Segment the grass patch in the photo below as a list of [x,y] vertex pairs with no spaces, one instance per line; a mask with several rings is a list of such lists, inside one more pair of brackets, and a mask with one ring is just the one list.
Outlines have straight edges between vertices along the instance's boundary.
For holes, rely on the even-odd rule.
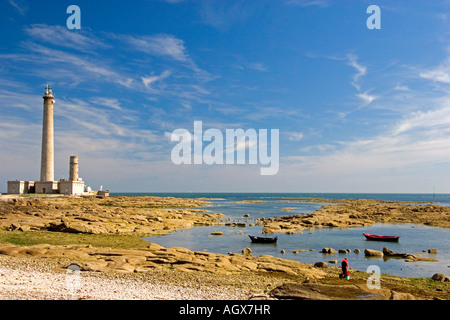
[[95,247],[108,247],[122,249],[132,249],[145,248],[150,244],[146,241],[141,239],[141,236],[125,235],[97,234],[83,234],[41,231],[29,231],[25,232],[19,231],[10,231],[0,230],[0,242],[23,246],[30,246],[39,244],[60,245],[83,244],[89,244]]

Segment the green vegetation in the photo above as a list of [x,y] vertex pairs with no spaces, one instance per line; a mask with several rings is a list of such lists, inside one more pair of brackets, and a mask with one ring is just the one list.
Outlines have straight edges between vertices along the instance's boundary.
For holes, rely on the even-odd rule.
[[141,237],[130,235],[102,234],[92,234],[65,233],[61,232],[35,231],[29,231],[25,232],[19,231],[10,231],[0,230],[0,243],[7,243],[24,246],[30,246],[40,244],[58,245],[89,244],[95,247],[110,247],[123,249],[144,248],[150,244],[146,241],[141,239]]

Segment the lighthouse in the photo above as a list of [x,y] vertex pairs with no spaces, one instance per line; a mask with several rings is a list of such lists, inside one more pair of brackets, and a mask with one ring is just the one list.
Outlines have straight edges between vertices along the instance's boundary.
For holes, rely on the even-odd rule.
[[78,167],[78,156],[74,155],[70,157],[69,172],[69,179],[61,179],[58,181],[54,181],[54,129],[53,106],[55,101],[51,87],[47,84],[43,98],[43,115],[41,161],[40,176],[40,181],[26,181],[12,180],[7,182],[8,194],[22,194],[26,193],[47,194],[55,194],[78,195],[89,194],[89,192],[85,192],[85,185],[83,181],[79,176]]
[[47,85],[43,99],[44,99],[43,112],[42,142],[41,165],[40,177],[40,181],[43,182],[54,181],[54,133],[53,110],[54,98],[51,87]]

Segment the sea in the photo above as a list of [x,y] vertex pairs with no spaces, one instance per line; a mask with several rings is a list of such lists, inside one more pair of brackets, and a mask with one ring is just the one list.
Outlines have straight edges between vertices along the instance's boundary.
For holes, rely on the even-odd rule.
[[[255,219],[312,213],[322,206],[330,203],[320,200],[359,199],[369,199],[395,201],[408,201],[412,203],[427,202],[444,206],[450,206],[450,194],[438,194],[346,193],[111,193],[111,195],[144,196],[165,196],[187,198],[208,198],[212,205],[202,208],[211,213],[219,212],[225,215],[223,220],[240,223],[238,228],[221,225],[196,227],[176,231],[163,235],[143,238],[148,241],[166,247],[183,247],[196,251],[205,251],[224,254],[241,252],[243,248],[250,248],[254,256],[267,255],[309,263],[324,261],[332,265],[329,261],[337,260],[338,267],[344,257],[348,258],[350,267],[354,270],[365,271],[376,266],[380,269],[381,273],[412,278],[428,278],[437,272],[450,276],[450,230],[411,223],[380,223],[369,226],[342,229],[338,228],[325,228],[305,230],[298,234],[277,233],[272,235],[262,235],[262,226],[255,226]],[[406,262],[402,259],[390,258],[369,258],[364,255],[364,249],[372,249],[382,251],[383,247],[399,253],[411,253],[439,260],[438,262],[419,261],[415,262]],[[364,233],[401,236],[398,242],[382,242],[365,240]],[[277,244],[252,244],[248,235],[265,236],[278,236]],[[322,254],[322,248],[351,249],[350,253]],[[262,200],[265,202],[251,203],[243,203],[242,200]],[[315,202],[292,202],[296,200],[308,200],[313,198]],[[210,235],[213,232],[223,232],[221,236]],[[437,253],[428,253],[428,249],[437,249]],[[359,249],[361,253],[355,253],[353,249]]]

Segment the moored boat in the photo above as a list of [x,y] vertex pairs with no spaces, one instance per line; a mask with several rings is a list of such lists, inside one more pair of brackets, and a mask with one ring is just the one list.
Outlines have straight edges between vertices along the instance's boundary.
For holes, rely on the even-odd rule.
[[278,238],[277,239],[277,236],[273,237],[263,237],[253,236],[249,235],[249,237],[253,243],[276,243]]
[[377,235],[365,233],[363,233],[367,240],[382,241],[398,241],[400,237],[401,236],[393,236]]

